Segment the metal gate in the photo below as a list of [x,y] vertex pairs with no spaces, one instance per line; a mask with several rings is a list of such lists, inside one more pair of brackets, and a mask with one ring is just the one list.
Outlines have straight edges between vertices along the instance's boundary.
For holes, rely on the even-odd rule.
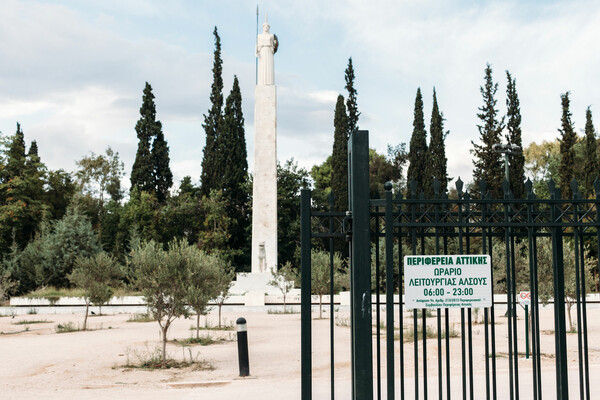
[[[392,193],[392,185],[387,183],[384,199],[369,199],[369,152],[367,131],[357,131],[349,138],[349,212],[334,212],[331,198],[329,211],[317,211],[311,207],[311,191],[303,189],[301,197],[301,282],[302,286],[301,345],[302,399],[312,399],[314,387],[312,348],[311,246],[328,247],[331,257],[329,311],[330,366],[328,374],[330,398],[368,399],[435,399],[511,399],[573,398],[590,399],[589,365],[586,296],[592,280],[589,275],[590,267],[596,271],[600,240],[600,183],[596,182],[595,199],[583,199],[573,181],[573,199],[563,199],[552,181],[548,182],[549,200],[536,199],[530,182],[526,183],[527,199],[513,199],[506,181],[503,199],[492,199],[483,182],[475,196],[465,192],[459,178],[452,196],[440,192],[439,182],[433,182],[435,197],[427,199],[409,182],[409,198]],[[476,309],[437,309],[431,314],[425,309],[406,310],[403,304],[404,273],[403,256],[416,254],[489,254],[495,264],[492,281],[502,285],[503,296],[495,296],[492,306],[483,310],[482,322]],[[333,248],[339,240],[349,242],[350,310],[338,309],[334,295]],[[334,327],[335,315],[348,311],[350,323],[350,382],[351,388],[340,388],[335,365],[336,352],[340,345],[334,333],[346,328]],[[523,313],[517,302],[517,289],[527,287],[531,293],[531,318],[523,320],[519,315]],[[566,305],[575,305],[576,327],[567,347]],[[531,336],[531,347],[528,335],[521,331],[524,323]]]

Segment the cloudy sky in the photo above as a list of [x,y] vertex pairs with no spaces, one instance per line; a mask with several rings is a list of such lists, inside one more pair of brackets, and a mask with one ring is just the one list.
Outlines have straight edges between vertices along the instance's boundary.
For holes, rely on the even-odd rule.
[[[471,140],[478,141],[477,118],[484,67],[489,62],[499,83],[498,106],[505,113],[506,69],[516,78],[523,119],[523,143],[556,139],[561,116],[560,93],[571,91],[573,119],[578,133],[584,126],[587,105],[598,115],[600,90],[600,3],[596,1],[443,1],[280,0],[259,2],[261,23],[267,11],[271,28],[281,42],[274,60],[278,90],[278,160],[293,158],[304,168],[323,161],[332,150],[333,112],[337,94],[344,92],[344,70],[351,55],[355,68],[361,129],[369,129],[371,146],[384,153],[388,144],[409,143],[416,88],[423,90],[427,127],[429,123],[432,89],[436,87],[440,108],[444,112],[450,176],[471,180]],[[253,113],[255,70],[256,1],[231,0],[207,1],[92,0],[36,1],[0,0],[0,131],[5,135],[14,133],[17,120],[22,124],[27,141],[37,139],[41,158],[52,169],[74,170],[75,161],[91,151],[101,154],[108,145],[119,152],[125,164],[127,185],[137,146],[135,130],[145,80],[153,86],[160,121],[170,147],[171,165],[177,182],[186,174],[198,181],[204,143],[203,115],[209,109],[214,25],[218,27],[223,47],[225,94],[229,92],[235,74],[241,80],[248,152],[253,155]]]

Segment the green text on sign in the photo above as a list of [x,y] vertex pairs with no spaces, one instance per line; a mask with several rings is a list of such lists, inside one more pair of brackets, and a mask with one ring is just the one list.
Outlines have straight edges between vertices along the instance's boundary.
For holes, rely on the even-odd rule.
[[492,306],[491,260],[489,255],[416,255],[418,256],[404,256],[405,292],[405,303],[407,308],[486,308]]

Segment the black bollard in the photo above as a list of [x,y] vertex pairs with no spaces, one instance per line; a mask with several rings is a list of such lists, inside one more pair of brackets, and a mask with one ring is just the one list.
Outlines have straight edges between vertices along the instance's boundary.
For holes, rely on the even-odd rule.
[[238,354],[240,377],[249,376],[249,360],[248,349],[247,328],[247,324],[245,318],[241,317],[236,320],[237,328]]

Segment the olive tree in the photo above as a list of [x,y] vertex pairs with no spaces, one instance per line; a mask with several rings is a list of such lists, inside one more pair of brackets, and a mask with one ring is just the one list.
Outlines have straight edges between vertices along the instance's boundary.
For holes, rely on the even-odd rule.
[[332,297],[335,292],[340,290],[342,286],[347,285],[347,274],[341,269],[342,265],[342,259],[339,253],[334,253],[333,262],[333,270],[334,274],[333,285],[333,293],[331,293],[331,286],[330,273],[331,269],[330,264],[330,253],[326,251],[316,250],[311,250],[311,284],[312,294],[319,295],[319,318],[322,319],[322,297],[326,294],[330,294]]
[[288,260],[284,265],[277,270],[273,269],[272,268],[271,273],[272,277],[268,284],[278,289],[282,293],[284,306],[284,314],[286,311],[286,298],[288,293],[294,288],[294,283],[299,279],[296,273],[293,269],[291,264]]
[[187,302],[196,314],[196,338],[199,338],[199,329],[200,315],[204,315],[208,310],[209,301],[217,298],[221,295],[222,287],[220,287],[220,283],[223,273],[228,267],[226,262],[216,255],[208,254],[201,250],[191,251],[192,260],[189,264],[188,276],[186,288],[187,292]]
[[100,306],[108,302],[112,296],[115,287],[120,284],[120,280],[123,276],[123,272],[122,268],[116,260],[110,255],[104,252],[100,252],[93,256],[89,257],[77,257],[74,269],[68,276],[70,282],[84,291],[84,296],[86,307],[85,315],[82,329],[86,331],[87,325],[87,321],[90,303]]
[[130,260],[134,269],[134,281],[137,288],[141,291],[148,308],[160,326],[162,339],[162,363],[166,363],[166,347],[168,330],[174,320],[179,317],[186,317],[190,314],[186,303],[188,298],[187,283],[189,276],[189,265],[196,260],[198,248],[189,245],[183,241],[170,241],[168,251],[163,249],[161,244],[151,241],[142,244],[132,250]]

